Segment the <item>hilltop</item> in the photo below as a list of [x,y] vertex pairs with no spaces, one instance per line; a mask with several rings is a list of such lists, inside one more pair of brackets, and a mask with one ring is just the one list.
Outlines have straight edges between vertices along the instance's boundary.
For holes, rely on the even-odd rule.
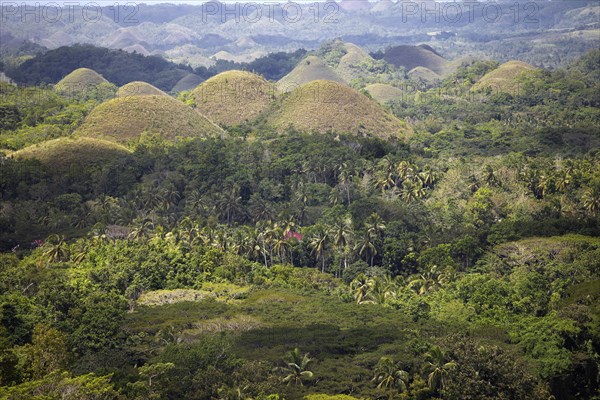
[[277,86],[280,91],[284,92],[288,92],[306,83],[316,80],[328,80],[342,83],[346,83],[335,71],[326,64],[318,56],[311,55],[302,60],[294,69],[280,80],[278,81]]
[[58,82],[54,86],[57,91],[63,93],[73,93],[85,91],[86,89],[91,88],[103,83],[109,83],[102,75],[91,69],[87,68],[78,68],[67,75]]
[[473,86],[471,90],[475,91],[492,90],[493,93],[504,92],[502,93],[516,94],[519,88],[517,78],[524,73],[535,69],[534,67],[527,63],[516,60],[511,60],[501,65],[497,68],[487,73],[477,82]]
[[167,95],[166,93],[152,85],[148,83],[140,81],[134,81],[120,87],[116,93],[117,97],[135,96],[146,95]]
[[182,137],[208,137],[224,135],[224,131],[202,115],[179,101],[169,96],[147,95],[149,96],[131,96],[113,99],[99,105],[87,116],[77,133],[83,136],[109,138],[118,142],[125,143],[138,139],[143,132],[157,133],[170,140]]
[[290,127],[303,131],[313,131],[321,133],[332,131],[340,133],[348,133],[385,138],[406,136],[412,131],[404,122],[387,113],[373,100],[353,89],[339,83],[331,81],[320,80],[308,83],[289,93],[277,103],[267,118],[267,123],[281,132]]
[[274,86],[258,75],[244,71],[233,70],[221,73],[205,81],[191,92],[197,109],[216,123],[226,126],[239,125],[256,119],[261,113],[267,109],[275,97],[276,91]]
[[91,165],[98,164],[104,164],[108,162],[126,158],[131,155],[130,151],[121,145],[110,141],[100,139],[83,137],[77,138],[63,137],[33,145],[12,153],[12,157],[26,159],[35,159],[39,161],[51,171],[62,172],[70,168],[85,168]]

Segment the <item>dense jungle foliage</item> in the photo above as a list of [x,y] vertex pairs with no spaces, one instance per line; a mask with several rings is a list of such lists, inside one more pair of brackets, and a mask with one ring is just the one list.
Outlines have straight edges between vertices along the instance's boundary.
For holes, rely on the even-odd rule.
[[62,97],[49,87],[19,87],[0,83],[0,145],[5,149],[0,164],[0,399],[361,399],[598,399],[600,368],[600,166],[598,50],[563,69],[534,72],[523,77],[518,93],[471,94],[469,87],[493,66],[482,62],[465,66],[435,87],[422,87],[388,108],[413,126],[416,133],[405,141],[352,136],[339,133],[320,135],[292,130],[280,135],[259,123],[228,128],[228,138],[169,141],[149,132],[129,147],[132,153],[99,163],[87,163],[80,153],[62,159],[49,154],[43,161],[13,157],[11,153],[38,142],[43,155],[45,139],[70,137],[93,107],[111,95],[111,90],[90,91],[79,97]]

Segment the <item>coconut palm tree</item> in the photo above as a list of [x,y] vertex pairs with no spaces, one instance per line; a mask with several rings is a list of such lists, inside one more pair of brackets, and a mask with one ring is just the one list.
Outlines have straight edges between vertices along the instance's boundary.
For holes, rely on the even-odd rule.
[[329,246],[329,242],[330,238],[328,231],[321,225],[317,225],[313,233],[309,238],[308,245],[311,250],[311,254],[316,254],[317,260],[321,260],[321,272],[325,272],[325,263],[326,253]]
[[51,234],[47,239],[45,245],[46,249],[43,254],[43,258],[47,263],[51,263],[65,261],[68,259],[69,254],[68,250],[68,246],[64,239],[64,236],[60,236],[56,234]]
[[352,222],[350,217],[346,216],[338,219],[333,225],[331,229],[331,235],[333,239],[334,245],[337,248],[341,258],[343,261],[343,268],[346,269],[347,267],[347,251],[352,233]]
[[438,281],[440,273],[439,268],[434,264],[429,270],[423,273],[419,274],[413,275],[409,281],[408,287],[413,289],[420,295],[424,294],[439,287],[439,281]]
[[149,237],[151,233],[154,228],[154,224],[150,218],[146,218],[136,227],[130,232],[129,237],[134,240],[140,240]]
[[375,235],[372,234],[367,231],[363,231],[358,238],[355,247],[355,249],[360,257],[364,257],[366,262],[368,262],[370,266],[373,266],[374,258],[377,254],[376,239]]
[[501,186],[501,182],[500,181],[497,177],[493,168],[491,165],[486,165],[485,169],[484,170],[484,180],[488,186],[495,187]]
[[339,172],[338,177],[338,181],[341,188],[346,192],[346,196],[347,204],[348,206],[350,203],[350,188],[352,180],[354,173],[353,169],[348,164],[344,162],[337,167]]
[[229,185],[221,194],[216,204],[218,205],[220,215],[225,218],[227,224],[230,224],[235,217],[241,212],[241,202],[242,198],[239,195],[239,187],[236,185]]
[[596,216],[600,210],[600,187],[593,187],[595,188],[590,188],[586,190],[583,194],[582,199],[582,204],[584,208],[587,212],[593,216]]
[[280,369],[286,374],[282,381],[288,385],[291,383],[303,386],[303,381],[313,378],[314,373],[307,369],[309,364],[313,361],[309,356],[309,353],[302,354],[298,348],[296,348],[292,351],[290,351],[284,359],[286,366]]
[[428,167],[422,171],[418,174],[419,179],[420,179],[423,186],[424,187],[428,188],[432,188],[436,180],[436,177],[434,173],[430,167]]
[[403,392],[407,391],[410,376],[408,372],[402,369],[399,364],[394,363],[392,359],[388,357],[381,357],[381,358],[375,368],[375,373],[372,382],[377,382],[377,389],[384,389],[388,391],[388,395],[390,400],[394,398],[395,391]]
[[454,360],[448,360],[447,355],[437,346],[433,346],[425,355],[425,361],[424,370],[427,375],[427,381],[429,388],[435,391],[446,389],[449,372],[455,369],[458,365]]
[[402,184],[402,189],[400,193],[402,199],[408,204],[409,204],[425,196],[425,189],[419,181],[418,183],[411,181],[404,181]]
[[361,273],[362,274],[358,274],[350,284],[350,288],[354,291],[354,297],[357,304],[372,303],[369,299],[370,291],[374,284],[374,280]]
[[401,160],[396,167],[396,171],[398,178],[397,184],[400,184],[406,180],[410,180],[415,177],[415,168],[409,161]]

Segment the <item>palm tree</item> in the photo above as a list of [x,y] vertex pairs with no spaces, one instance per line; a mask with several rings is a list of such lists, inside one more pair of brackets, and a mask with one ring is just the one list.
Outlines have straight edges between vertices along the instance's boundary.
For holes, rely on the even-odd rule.
[[368,232],[373,235],[377,237],[381,237],[384,232],[386,228],[385,222],[383,220],[377,213],[372,213],[365,221],[365,226]]
[[374,258],[377,253],[377,248],[375,242],[376,237],[368,231],[365,231],[361,233],[355,246],[355,249],[360,257],[365,257],[365,261],[369,263],[371,267],[373,266]]
[[317,262],[320,258],[321,262],[321,272],[325,272],[325,262],[326,254],[329,243],[329,234],[325,228],[321,225],[317,225],[316,229],[312,235],[309,239],[308,245],[311,250],[311,254],[315,254],[317,258]]
[[381,277],[383,278],[373,279],[370,292],[368,297],[370,298],[370,302],[376,304],[385,304],[388,298],[396,296],[396,287],[395,282],[388,277]]
[[486,165],[484,172],[484,179],[487,185],[490,186],[494,187],[501,186],[501,182],[500,181],[497,177],[493,168],[491,165]]
[[440,274],[436,265],[433,265],[429,270],[423,273],[412,276],[408,284],[408,287],[414,289],[420,296],[439,287],[439,283],[438,279]]
[[596,216],[600,208],[600,188],[596,186],[592,188],[587,189],[583,194],[582,199],[582,204],[585,210],[591,214],[592,216]]
[[572,178],[570,175],[562,174],[558,176],[556,180],[555,185],[558,191],[564,193],[570,184],[572,180]]
[[151,220],[147,218],[142,221],[139,225],[130,232],[129,237],[134,240],[140,240],[149,237],[151,232],[154,228],[154,224]]
[[354,292],[354,297],[357,304],[372,303],[369,299],[370,291],[374,284],[374,280],[361,273],[356,276],[354,280],[350,283],[350,287]]
[[449,372],[455,369],[458,365],[455,361],[451,360],[447,361],[447,355],[437,346],[433,346],[425,355],[426,362],[424,367],[425,373],[428,373],[427,380],[428,385],[432,390],[436,391],[440,389],[442,390],[446,389]]
[[68,249],[67,243],[64,241],[64,237],[56,234],[52,234],[47,238],[45,247],[48,248],[43,252],[43,257],[46,262],[50,263],[59,262],[67,260],[69,254]]
[[351,204],[350,203],[350,190],[351,182],[354,172],[351,167],[349,167],[347,163],[343,162],[338,168],[339,173],[338,176],[339,185],[345,190],[346,194],[347,205]]
[[404,181],[402,184],[401,196],[404,201],[409,204],[425,196],[425,190],[421,183],[417,183],[410,181]]
[[307,369],[312,360],[309,356],[309,353],[302,354],[298,348],[293,349],[295,350],[289,352],[284,360],[286,366],[280,369],[287,374],[283,379],[284,383],[288,384],[292,383],[303,386],[303,381],[312,378],[314,374]]
[[346,269],[347,267],[347,250],[352,232],[351,223],[351,218],[348,216],[339,218],[336,223],[332,226],[332,235],[335,247],[337,248],[343,261],[343,268]]
[[230,224],[237,214],[241,212],[241,202],[242,198],[239,195],[239,187],[236,185],[230,185],[230,187],[225,189],[221,195],[217,202],[221,216],[225,217],[227,224]]
[[377,170],[374,180],[375,187],[383,193],[388,190],[394,185],[394,181],[393,176],[389,173],[385,171]]
[[403,160],[398,163],[398,164],[396,168],[396,171],[398,175],[399,183],[403,182],[410,179],[414,177],[415,167],[407,161]]
[[390,400],[394,398],[394,391],[405,392],[407,389],[410,377],[408,372],[402,369],[399,365],[394,363],[392,359],[388,357],[381,357],[375,368],[375,374],[372,381],[377,383],[377,389],[387,389]]
[[436,180],[436,176],[435,175],[430,167],[427,167],[427,169],[425,169],[418,174],[419,179],[421,180],[423,186],[427,188],[432,188]]
[[277,235],[273,243],[273,249],[278,258],[281,263],[285,263],[287,258],[286,254],[288,249],[290,248],[290,243],[283,234],[282,228],[276,228]]

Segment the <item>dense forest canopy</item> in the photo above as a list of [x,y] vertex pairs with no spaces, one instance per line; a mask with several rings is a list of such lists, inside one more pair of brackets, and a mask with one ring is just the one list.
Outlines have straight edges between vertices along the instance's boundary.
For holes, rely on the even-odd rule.
[[[18,63],[12,57],[4,69],[20,86],[0,81],[0,399],[304,399],[308,400],[397,399],[423,400],[458,399],[600,399],[600,50],[593,50],[560,68],[545,69],[514,61],[466,60],[455,65],[441,59],[438,79],[427,80],[384,60],[389,48],[373,54],[338,39],[324,42],[317,51],[275,52],[246,63],[219,61],[209,68],[178,65],[162,58],[85,45],[63,46]],[[255,71],[252,80],[271,87],[309,56],[336,72],[346,93],[377,111],[378,117],[406,125],[407,135],[372,135],[366,122],[358,125],[366,133],[273,126],[271,117],[285,104],[291,114],[296,110],[292,93],[269,92],[261,111],[239,123],[218,126],[201,114],[203,97],[195,93],[130,92],[120,99],[117,86],[139,79],[167,92],[189,72],[205,80],[226,70]],[[106,78],[65,93],[56,82],[82,66]],[[368,89],[371,84],[398,88],[379,105]],[[357,118],[335,103],[319,110],[331,118]],[[232,72],[241,91],[252,74]],[[242,108],[253,97],[229,96]],[[410,52],[430,55],[436,50],[422,46]],[[302,115],[310,126],[318,116]],[[169,9],[177,16],[186,7]]]

